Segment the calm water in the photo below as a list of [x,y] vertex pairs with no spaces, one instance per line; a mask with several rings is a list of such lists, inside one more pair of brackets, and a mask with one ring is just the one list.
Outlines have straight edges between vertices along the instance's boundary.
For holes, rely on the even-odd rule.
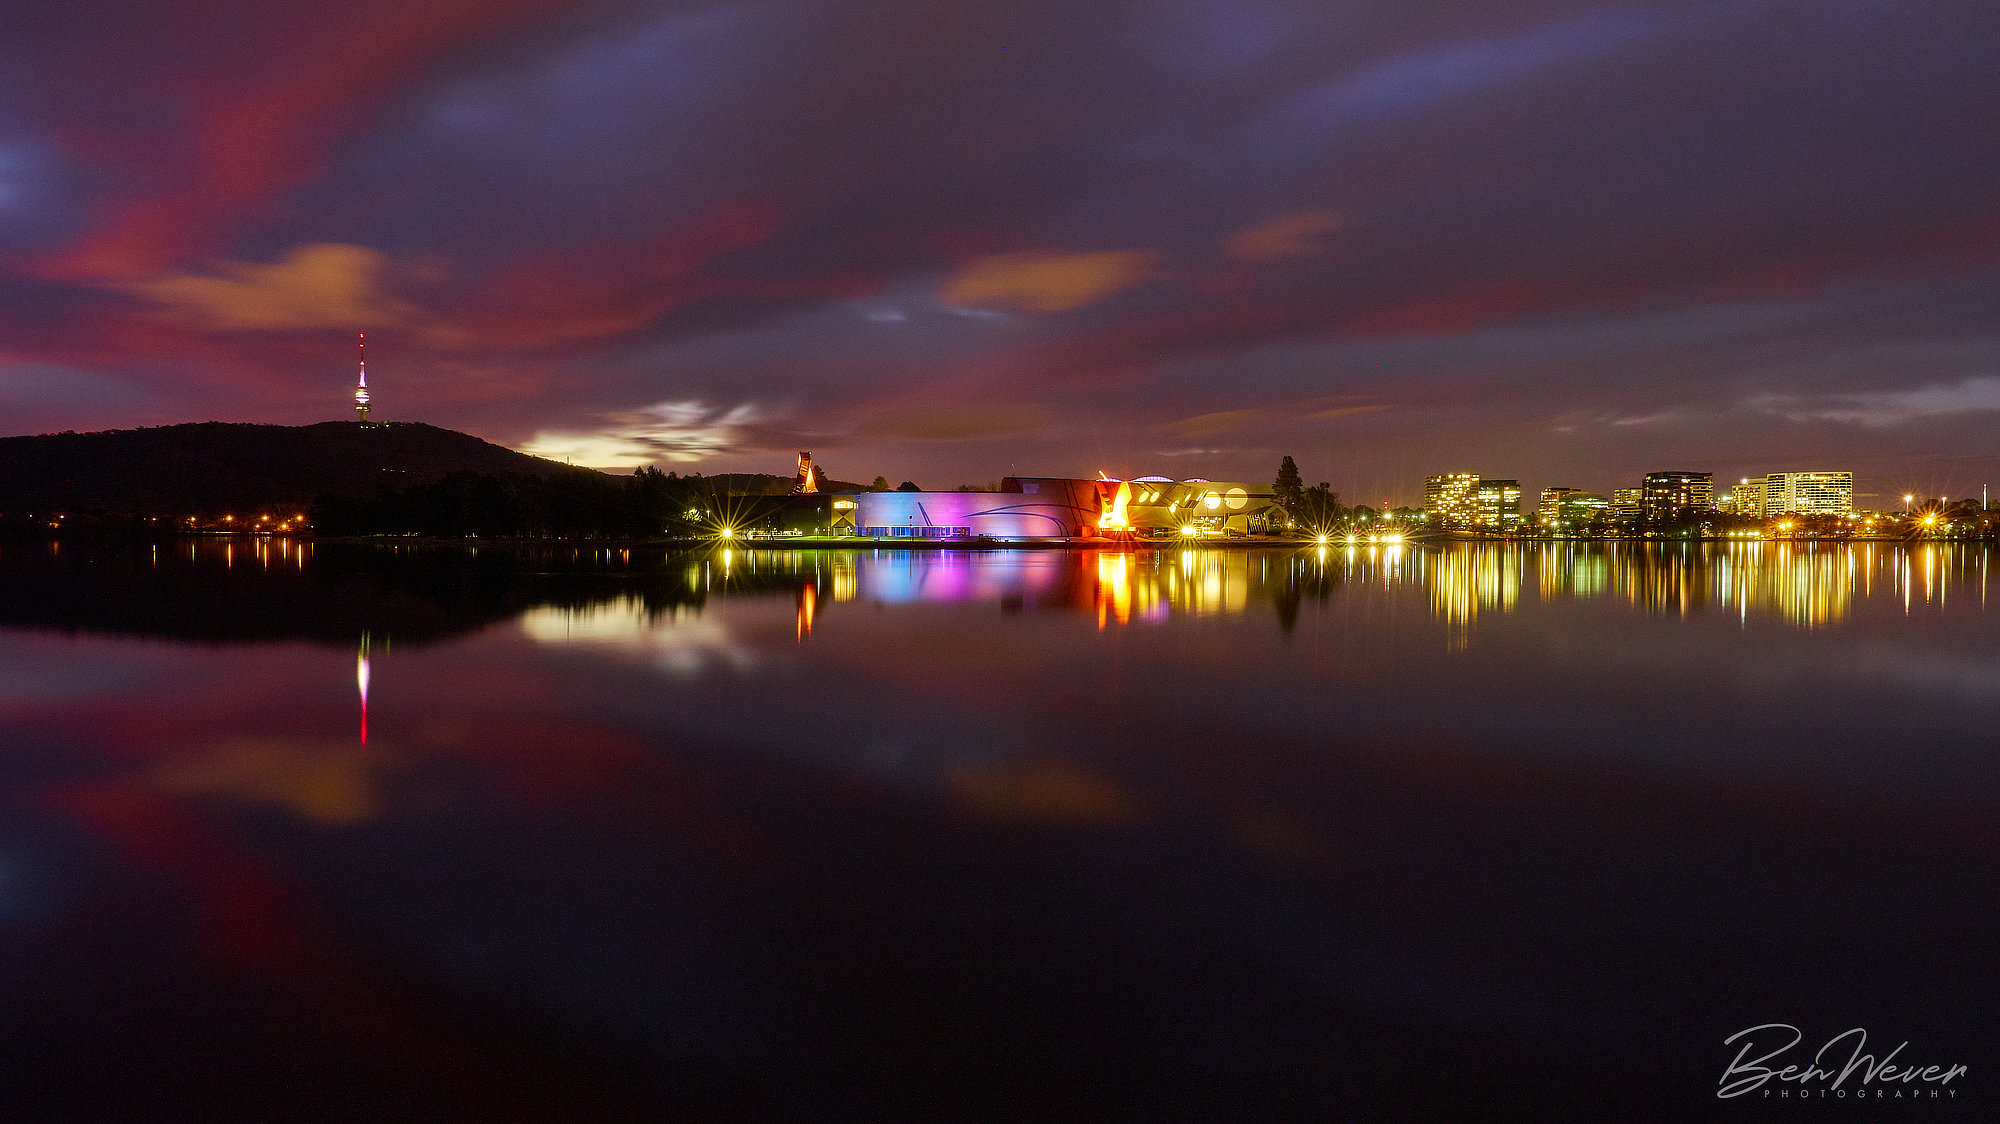
[[660,552],[310,549],[231,544],[0,546],[0,1119],[1186,1119],[1755,1117],[1761,1106],[1714,1099],[1730,1033],[1764,1022],[1795,1023],[1813,1044],[1855,1025],[1905,1060],[1968,1064],[1955,1105],[1900,1106],[1887,1118],[1977,1117],[1994,1111],[2000,683],[2000,577],[1981,548],[1799,545],[1083,552]]

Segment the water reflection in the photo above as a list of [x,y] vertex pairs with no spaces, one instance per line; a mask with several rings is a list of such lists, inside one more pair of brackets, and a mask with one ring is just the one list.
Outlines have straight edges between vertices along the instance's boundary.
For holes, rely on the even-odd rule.
[[[1300,550],[1171,550],[959,553],[906,551],[770,560],[766,564],[809,578],[811,589],[832,574],[841,583],[835,601],[861,600],[883,605],[993,603],[1007,611],[1066,611],[1092,614],[1101,628],[1159,623],[1171,617],[1235,616],[1270,606],[1288,632],[1302,603],[1323,600],[1350,585],[1373,596],[1420,588],[1433,617],[1448,626],[1454,645],[1462,646],[1481,617],[1517,613],[1531,587],[1542,605],[1610,598],[1651,615],[1689,616],[1725,611],[1744,621],[1763,616],[1808,629],[1840,625],[1860,601],[1894,602],[1906,612],[1945,605],[1951,597],[1970,597],[1983,607],[1988,559],[1985,549],[1949,544],[1826,544],[1778,542],[1655,546],[1628,544],[1463,544],[1434,549],[1391,547],[1319,547]],[[799,637],[809,634],[815,600],[800,599]]]
[[[328,547],[288,543],[188,542],[123,548],[0,548],[0,624],[78,632],[154,635],[206,642],[307,639],[350,647],[365,633],[421,645],[514,618],[535,640],[628,644],[664,625],[696,633],[709,598],[783,596],[793,603],[793,640],[806,644],[825,619],[855,606],[991,605],[1006,613],[1077,613],[1104,629],[1158,625],[1174,617],[1200,619],[1269,614],[1289,634],[1305,604],[1326,602],[1338,592],[1395,603],[1416,596],[1446,631],[1448,648],[1463,649],[1483,620],[1574,602],[1622,603],[1645,614],[1684,617],[1725,613],[1745,623],[1762,617],[1809,629],[1839,627],[1864,603],[1907,613],[1985,606],[1989,554],[1980,546],[1937,543],[1461,544],[1442,547],[1346,546],[1280,549],[671,551],[603,548],[497,549]],[[686,671],[712,658],[737,661],[721,638],[692,636],[662,662]]]
[[[1116,1116],[1150,1080],[1158,1095],[1125,1116],[1222,1118],[1266,1097],[1300,1119],[1369,1118],[1442,1087],[1414,1118],[1454,1119],[1487,1076],[1453,1071],[1475,1056],[1533,1083],[1514,1104],[1565,1104],[1594,1079],[1607,1091],[1576,1118],[1618,1118],[1638,1087],[1654,1104],[1684,1106],[1724,1032],[1763,1019],[1934,1018],[1924,1042],[1943,1057],[1990,1056],[1992,810],[2000,781],[1985,745],[2000,707],[1982,550],[1947,545],[1519,546],[964,552],[301,547],[244,542],[0,548],[1,699],[9,812],[0,835],[0,936],[10,943],[0,1017],[46,1041],[43,1090],[164,1089],[182,1118],[344,1118],[486,1119],[775,1118],[822,1115],[831,1089],[874,1108],[909,1089],[946,1106],[893,1104],[881,1117]],[[3,1119],[132,1119],[144,1110],[21,1112],[0,1093]],[[1327,1090],[1329,1056],[1383,1084]],[[1134,1059],[1100,1075],[1072,1057]],[[128,1068],[202,1081],[133,1083]]]
[[370,634],[364,631],[361,637],[357,663],[357,682],[360,708],[359,719],[359,741],[361,746],[365,748],[368,738],[368,696],[371,674],[369,655]]
[[[645,598],[630,594],[580,605],[544,605],[528,610],[518,620],[519,627],[530,639],[544,644],[613,650],[647,657],[661,670],[679,678],[692,678],[714,666],[742,672],[751,669],[757,660],[749,649],[732,637],[721,618],[701,615],[685,605],[663,607]],[[802,601],[800,624],[802,632],[808,625]]]
[[1390,548],[1318,548],[1294,552],[1247,551],[1107,552],[1089,556],[1089,582],[1076,581],[1080,564],[1072,557],[996,555],[970,559],[909,554],[889,559],[863,559],[857,569],[863,597],[884,602],[996,600],[1009,607],[1071,608],[1095,612],[1103,625],[1157,622],[1171,615],[1241,614],[1256,604],[1323,598],[1342,584],[1384,590],[1420,586],[1436,619],[1464,630],[1483,615],[1515,613],[1531,582],[1543,604],[1572,599],[1616,598],[1649,613],[1685,616],[1722,608],[1741,618],[1768,616],[1811,629],[1845,621],[1857,599],[1891,597],[1907,610],[1944,604],[1950,596],[1984,596],[1987,555],[1980,548],[1931,543],[1912,548],[1878,544],[1757,543],[1682,546],[1469,544],[1433,550]]

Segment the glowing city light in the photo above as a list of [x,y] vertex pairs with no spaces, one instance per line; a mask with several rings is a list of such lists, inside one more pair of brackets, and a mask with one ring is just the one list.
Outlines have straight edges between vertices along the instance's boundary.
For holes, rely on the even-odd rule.
[[1111,505],[1105,509],[1099,520],[1098,529],[1116,531],[1129,529],[1130,525],[1127,510],[1131,497],[1130,484],[1120,481],[1113,492]]

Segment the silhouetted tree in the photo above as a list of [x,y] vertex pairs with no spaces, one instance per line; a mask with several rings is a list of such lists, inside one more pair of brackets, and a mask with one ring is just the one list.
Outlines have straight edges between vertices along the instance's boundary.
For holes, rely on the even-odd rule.
[[890,487],[884,476],[878,475],[871,484],[869,490],[873,492],[885,492],[890,490]]
[[1322,482],[1312,487],[1304,489],[1300,496],[1295,517],[1307,530],[1315,534],[1327,533],[1345,514],[1339,503],[1338,493],[1331,490],[1329,483]]
[[1273,497],[1276,504],[1295,519],[1299,517],[1299,510],[1304,494],[1303,480],[1293,458],[1288,455],[1283,457],[1275,479]]
[[897,491],[902,492],[917,492],[923,490],[914,483],[906,480],[897,486]]

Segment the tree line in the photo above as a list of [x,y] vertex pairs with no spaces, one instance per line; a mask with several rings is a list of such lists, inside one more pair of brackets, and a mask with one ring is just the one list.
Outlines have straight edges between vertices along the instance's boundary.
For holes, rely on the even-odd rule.
[[414,534],[435,537],[553,538],[630,538],[691,537],[699,533],[717,507],[712,484],[698,474],[684,477],[647,466],[628,476],[571,473],[509,476],[454,472],[433,483],[400,490],[384,489],[373,498],[320,497],[308,512],[315,532],[326,535]]

